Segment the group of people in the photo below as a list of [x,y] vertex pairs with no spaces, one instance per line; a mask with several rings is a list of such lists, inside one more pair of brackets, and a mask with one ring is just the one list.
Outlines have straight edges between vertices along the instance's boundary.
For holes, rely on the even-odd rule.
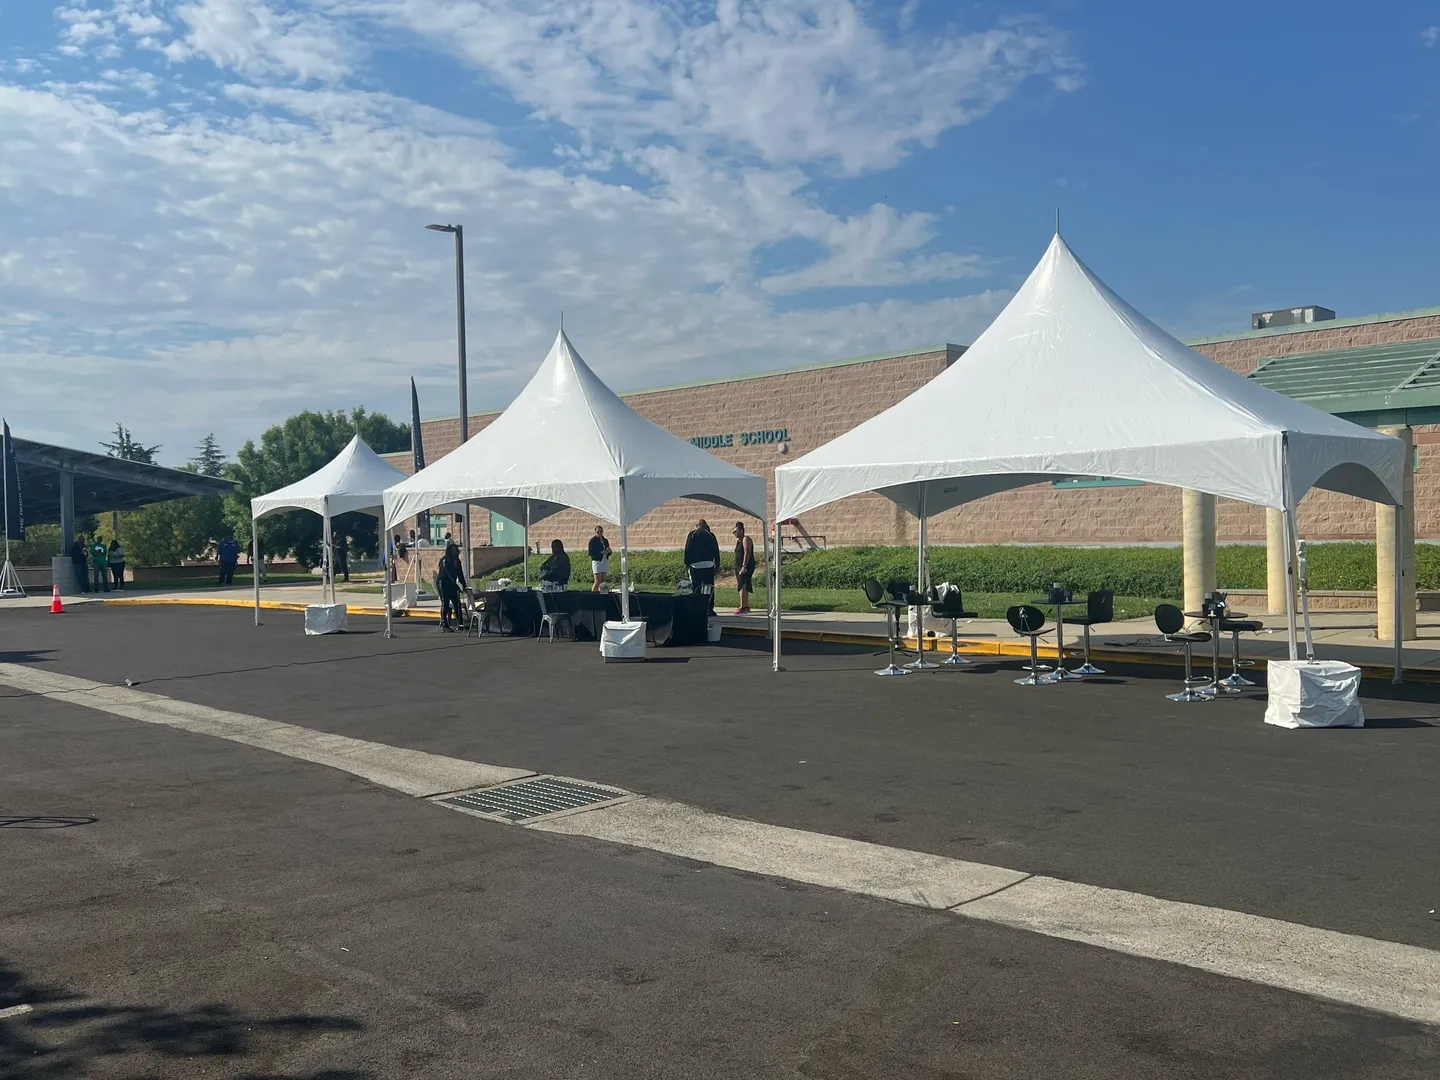
[[69,554],[80,593],[109,592],[113,589],[123,590],[124,584],[126,554],[118,539],[112,539],[108,546],[98,534],[88,545],[84,536],[77,536],[72,543]]
[[[706,520],[701,519],[687,537],[683,557],[693,588],[709,597],[710,614],[714,614],[713,600],[715,576],[720,566],[719,542]],[[744,614],[750,611],[750,594],[757,565],[753,542],[747,534],[743,522],[737,521],[731,532],[735,538],[734,567],[740,602],[734,614]],[[593,573],[592,592],[599,592],[609,578],[612,549],[602,526],[597,526],[586,547]],[[560,539],[551,542],[551,554],[540,567],[540,581],[563,589],[568,587],[572,572],[570,558]]]
[[[687,537],[683,555],[693,589],[709,598],[709,614],[714,614],[714,582],[720,563],[719,543],[706,520],[701,519]],[[441,600],[441,632],[451,632],[455,627],[451,621],[461,619],[460,598],[467,584],[460,548],[447,534],[444,552],[435,577]],[[734,568],[739,598],[736,615],[750,612],[750,595],[757,563],[752,539],[746,533],[744,523],[737,520],[731,533],[735,537]],[[539,577],[541,584],[560,589],[568,588],[572,574],[571,559],[561,539],[551,541],[551,553],[540,566]],[[592,571],[592,592],[601,592],[609,577],[612,548],[602,526],[597,526],[586,547]],[[430,546],[426,543],[417,543],[412,530],[409,545],[397,534],[393,542],[393,551],[403,559],[409,546]]]

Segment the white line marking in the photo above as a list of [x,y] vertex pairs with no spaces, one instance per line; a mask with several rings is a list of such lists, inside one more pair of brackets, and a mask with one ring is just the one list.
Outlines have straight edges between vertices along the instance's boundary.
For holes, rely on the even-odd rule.
[[113,686],[14,664],[0,664],[0,683],[42,695],[61,695],[61,700],[130,719],[221,738],[344,771],[408,795],[422,797],[441,792],[480,787],[532,775],[534,771],[494,766],[322,732],[244,714],[216,709],[124,687]]
[[29,1013],[33,1011],[33,1006],[26,1004],[21,1004],[1,1009],[0,1010],[0,1020],[7,1019]]
[[[924,907],[1324,998],[1432,1024],[1440,1024],[1440,952],[1241,913],[1031,875],[1019,871],[722,816],[677,803],[639,797],[527,824],[534,831],[585,837],[687,857],[722,866]],[[0,664],[0,683],[131,719],[213,736],[339,769],[416,797],[483,787],[536,774],[343,737],[18,665]]]

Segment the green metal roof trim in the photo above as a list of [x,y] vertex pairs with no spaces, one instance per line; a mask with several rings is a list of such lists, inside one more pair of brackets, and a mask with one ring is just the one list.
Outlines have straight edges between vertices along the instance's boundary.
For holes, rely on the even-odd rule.
[[1264,359],[1248,377],[1272,389],[1335,414],[1346,414],[1440,406],[1440,338],[1294,354]]
[[1330,320],[1319,322],[1269,327],[1261,329],[1208,335],[1184,340],[1185,344],[1191,346],[1237,340],[1287,335],[1296,333],[1315,332],[1332,329],[1401,321],[1440,316],[1440,306]]

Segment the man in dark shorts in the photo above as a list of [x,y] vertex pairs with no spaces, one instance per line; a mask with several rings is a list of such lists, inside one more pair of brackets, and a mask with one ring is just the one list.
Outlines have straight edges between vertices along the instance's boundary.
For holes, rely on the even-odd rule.
[[739,596],[739,605],[733,614],[744,614],[750,611],[749,596],[753,583],[753,577],[756,567],[756,561],[752,540],[746,535],[744,523],[737,520],[732,534],[736,537],[735,556],[735,571]]

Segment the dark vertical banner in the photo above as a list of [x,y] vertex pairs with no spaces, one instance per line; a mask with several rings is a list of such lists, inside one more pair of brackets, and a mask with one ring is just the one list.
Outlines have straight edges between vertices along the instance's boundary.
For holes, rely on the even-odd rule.
[[25,540],[25,530],[22,495],[16,457],[8,422],[0,421],[0,459],[3,463],[4,509],[4,530],[6,539],[21,541]]
[[[412,438],[413,472],[417,473],[425,468],[425,462],[418,396],[413,376],[411,382],[412,410],[412,419],[411,432]],[[428,538],[430,531],[430,516],[428,511],[416,516],[416,529],[417,539],[423,537]]]

